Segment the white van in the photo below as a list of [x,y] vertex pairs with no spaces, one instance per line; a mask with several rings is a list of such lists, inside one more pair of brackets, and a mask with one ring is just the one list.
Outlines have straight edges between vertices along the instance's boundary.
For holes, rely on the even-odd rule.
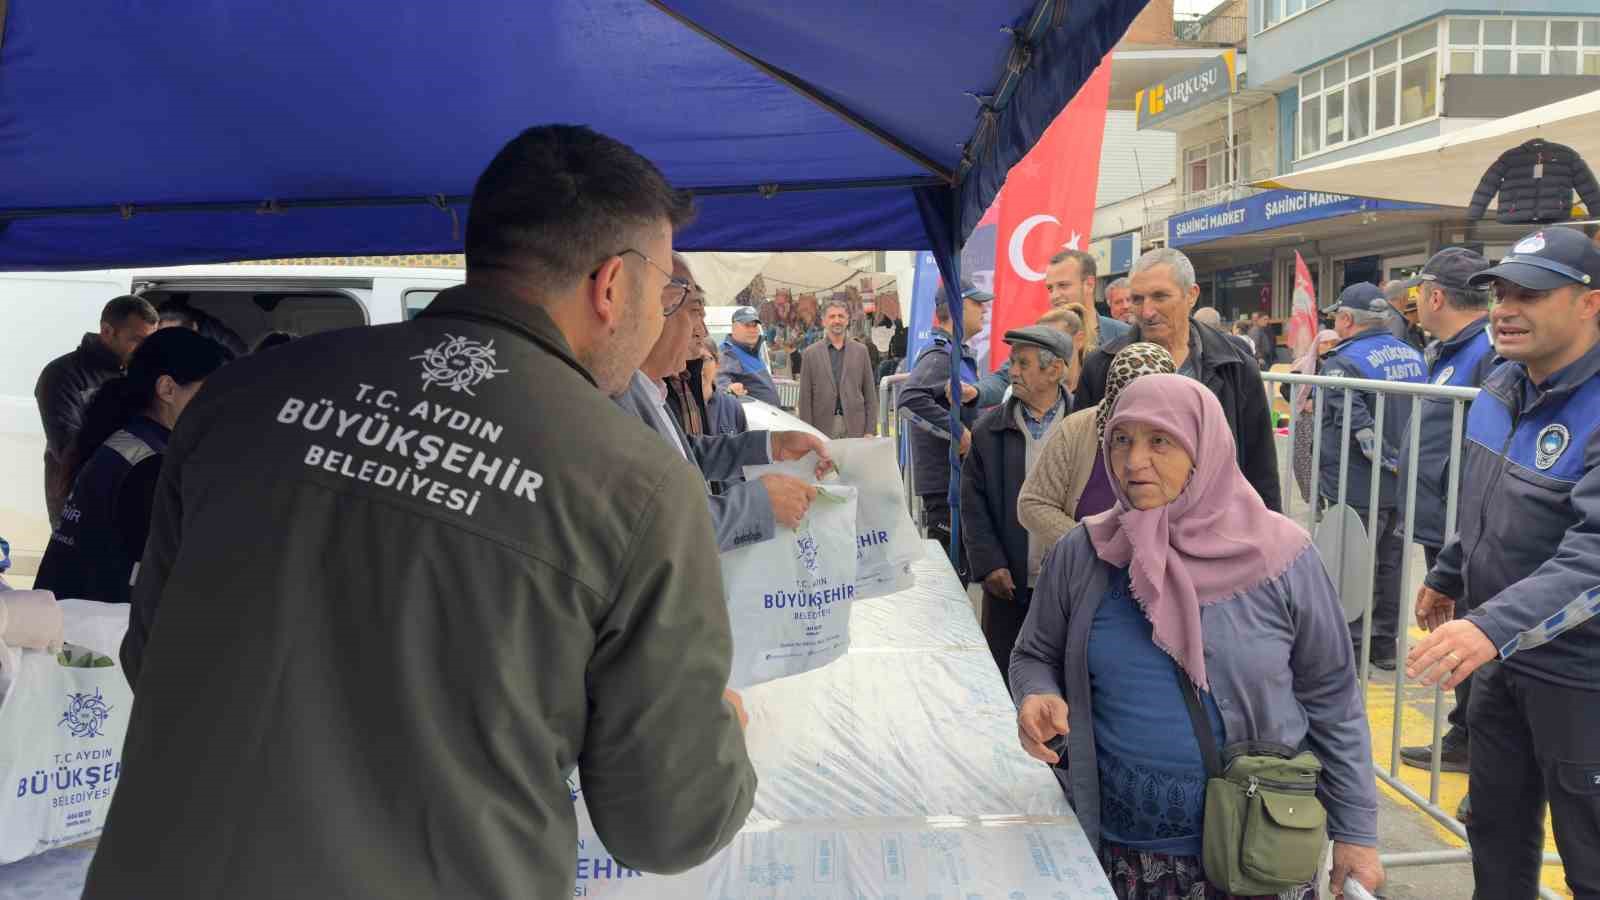
[[114,296],[137,292],[157,306],[176,298],[221,320],[250,345],[269,331],[288,331],[301,335],[354,326],[399,322],[413,317],[441,291],[464,281],[464,270],[452,269],[204,265],[198,266],[55,273],[0,273],[0,424],[0,460],[5,476],[0,485],[0,535],[10,542],[17,576],[31,576],[50,536],[43,490],[44,436],[33,390],[44,365],[78,346],[86,332],[97,331],[101,307]]

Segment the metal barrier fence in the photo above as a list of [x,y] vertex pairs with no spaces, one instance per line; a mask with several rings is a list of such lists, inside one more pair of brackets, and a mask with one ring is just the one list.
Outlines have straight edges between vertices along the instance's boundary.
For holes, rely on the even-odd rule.
[[[1299,391],[1291,390],[1289,441],[1278,445],[1284,513],[1300,520],[1315,535],[1327,510],[1347,505],[1352,446],[1351,409],[1357,391],[1376,395],[1371,412],[1380,466],[1385,419],[1403,399],[1409,413],[1404,483],[1395,486],[1405,501],[1396,507],[1403,514],[1401,571],[1389,767],[1374,766],[1375,776],[1460,839],[1468,839],[1464,826],[1438,805],[1442,760],[1443,688],[1435,686],[1433,693],[1432,749],[1428,795],[1422,796],[1399,777],[1402,721],[1406,699],[1404,662],[1409,650],[1409,626],[1414,620],[1415,596],[1408,590],[1413,578],[1417,488],[1423,402],[1448,401],[1452,408],[1444,535],[1453,531],[1457,516],[1461,458],[1467,404],[1479,393],[1477,389],[1335,377],[1263,372],[1271,405],[1278,384],[1309,388],[1310,395],[1303,399]],[[1358,661],[1360,683],[1365,685],[1369,674],[1382,477],[1371,477],[1366,507],[1365,535],[1370,563],[1355,585],[1346,584],[1348,551],[1344,527],[1334,522],[1332,559],[1324,547],[1324,559],[1349,612],[1353,600],[1361,600],[1361,657]],[[1324,414],[1327,402],[1342,404],[1336,496],[1320,497]],[[1471,861],[1470,849],[1384,854],[1381,861],[1390,868]],[[1294,469],[1294,451],[1301,428],[1314,427],[1310,458],[1309,501],[1300,496]],[[1545,900],[1557,900],[1559,895],[1541,886],[1539,896]],[[1560,865],[1558,854],[1546,853],[1544,863]],[[1307,399],[1312,405],[1308,416],[1301,408]],[[1296,499],[1305,507],[1296,514]]]
[[774,377],[773,381],[777,389],[780,401],[780,407],[786,411],[793,412],[798,408],[799,392],[799,383],[791,379]]
[[[878,431],[879,435],[900,437],[907,434],[907,425],[897,409],[900,389],[909,377],[909,373],[896,373],[881,378],[878,386],[879,414]],[[899,440],[902,482],[908,510],[919,531],[922,527],[921,502],[914,489],[913,475],[914,469],[912,457],[913,449],[909,440]]]

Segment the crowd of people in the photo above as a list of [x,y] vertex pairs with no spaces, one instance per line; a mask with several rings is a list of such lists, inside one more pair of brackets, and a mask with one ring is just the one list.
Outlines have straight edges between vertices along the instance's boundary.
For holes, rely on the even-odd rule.
[[[743,826],[756,790],[741,696],[728,689],[732,640],[717,557],[800,525],[818,492],[808,478],[743,475],[745,466],[815,458],[817,479],[832,467],[828,441],[876,433],[878,368],[847,298],[823,302],[800,363],[800,416],[823,434],[751,430],[740,398],[778,399],[763,349],[780,314],[742,306],[720,347],[706,333],[704,292],[672,237],[692,216],[691,202],[628,146],[580,126],[539,126],[516,136],[491,162],[474,189],[465,241],[467,277],[410,322],[313,336],[263,335],[252,353],[197,310],[120,296],[106,305],[99,330],[39,377],[53,535],[36,586],[66,596],[132,604],[122,663],[135,692],[120,781],[84,897],[325,894],[397,897],[571,895],[574,820],[567,778],[577,768],[596,832],[623,866],[675,872],[707,860]],[[1279,354],[1265,322],[1238,336],[1201,307],[1193,265],[1179,250],[1151,250],[1101,293],[1093,256],[1063,250],[1045,272],[1051,310],[1003,336],[1010,359],[987,375],[952,337],[952,314],[976,334],[994,297],[970,283],[939,288],[931,344],[913,361],[897,401],[927,528],[982,593],[981,628],[1014,701],[1021,749],[1053,769],[1119,898],[1310,898],[1330,839],[1332,889],[1382,887],[1371,744],[1356,661],[1393,670],[1400,606],[1399,557],[1412,416],[1420,416],[1415,524],[1430,569],[1415,606],[1428,634],[1403,662],[1409,677],[1458,691],[1444,763],[1470,774],[1472,859],[1479,896],[1522,900],[1536,891],[1546,802],[1574,893],[1600,897],[1600,729],[1595,506],[1600,493],[1600,250],[1581,232],[1552,226],[1525,238],[1497,265],[1460,247],[1440,251],[1399,292],[1353,284],[1322,312],[1329,325],[1295,370],[1372,381],[1482,387],[1467,416],[1456,524],[1446,520],[1453,414],[1450,402],[1388,396],[1380,428],[1375,385],[1335,386],[1289,393],[1290,412],[1321,432],[1321,458],[1295,447],[1295,480],[1308,501],[1349,504],[1378,523],[1371,639],[1348,621],[1316,544],[1282,511],[1275,423],[1261,373]],[[959,547],[949,490],[955,460],[961,460]],[[1427,748],[1405,748],[1408,763],[1429,764]]]

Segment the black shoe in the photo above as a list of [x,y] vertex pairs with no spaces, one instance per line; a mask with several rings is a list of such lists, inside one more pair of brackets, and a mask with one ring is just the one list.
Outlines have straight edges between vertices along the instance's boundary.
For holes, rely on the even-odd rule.
[[[1463,773],[1468,771],[1469,756],[1467,748],[1450,742],[1444,742],[1441,749],[1441,771]],[[1432,761],[1432,745],[1403,747],[1400,752],[1400,759],[1407,765],[1422,769],[1429,769]]]
[[1395,672],[1397,665],[1396,656],[1382,656],[1374,655],[1369,660],[1372,668],[1389,673]]
[[1470,794],[1463,797],[1462,801],[1458,806],[1455,817],[1464,825],[1470,825],[1472,820]]

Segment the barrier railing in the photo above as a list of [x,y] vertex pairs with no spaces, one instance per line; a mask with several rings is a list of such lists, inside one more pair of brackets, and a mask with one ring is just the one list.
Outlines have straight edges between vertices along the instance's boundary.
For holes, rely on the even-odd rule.
[[885,436],[895,436],[900,446],[903,489],[908,511],[920,530],[922,524],[920,499],[915,492],[913,482],[914,468],[911,441],[904,438],[908,430],[904,419],[897,409],[899,392],[909,377],[909,373],[898,373],[881,378],[878,385],[879,413],[878,434]]
[[780,407],[786,411],[793,412],[798,408],[799,392],[799,385],[797,381],[787,378],[775,377],[773,381],[777,389],[780,401]]
[[[1345,583],[1348,548],[1343,524],[1334,523],[1333,553],[1323,555],[1342,599],[1361,601],[1361,658],[1358,662],[1360,683],[1365,685],[1370,673],[1382,482],[1376,469],[1385,466],[1382,437],[1387,416],[1408,415],[1407,439],[1399,451],[1405,453],[1404,483],[1395,485],[1405,500],[1394,509],[1403,516],[1400,583],[1389,767],[1373,766],[1377,777],[1457,837],[1467,841],[1467,831],[1451,812],[1439,807],[1444,707],[1442,687],[1433,690],[1432,743],[1427,797],[1419,794],[1400,778],[1403,711],[1406,702],[1404,662],[1409,651],[1409,626],[1414,620],[1415,595],[1409,590],[1414,574],[1414,552],[1422,417],[1420,401],[1448,401],[1451,406],[1450,446],[1443,535],[1454,531],[1459,499],[1461,452],[1467,406],[1477,396],[1477,389],[1348,378],[1265,372],[1270,405],[1276,384],[1309,388],[1309,397],[1291,390],[1289,441],[1278,448],[1284,513],[1301,520],[1315,535],[1328,510],[1347,506],[1352,448],[1351,411],[1358,391],[1375,395],[1372,411],[1375,456],[1366,505],[1365,535],[1370,562],[1354,587]],[[1343,405],[1338,421],[1339,459],[1334,497],[1322,496],[1321,461],[1325,437],[1323,423],[1328,401]],[[1470,849],[1387,854],[1381,858],[1389,868],[1470,862]],[[1300,445],[1300,429],[1312,426],[1308,499],[1300,495],[1295,472],[1294,448]],[[1559,895],[1542,886],[1538,895],[1545,900],[1557,900]],[[1546,853],[1544,863],[1560,865],[1559,854]],[[1296,499],[1305,507],[1296,515]]]

